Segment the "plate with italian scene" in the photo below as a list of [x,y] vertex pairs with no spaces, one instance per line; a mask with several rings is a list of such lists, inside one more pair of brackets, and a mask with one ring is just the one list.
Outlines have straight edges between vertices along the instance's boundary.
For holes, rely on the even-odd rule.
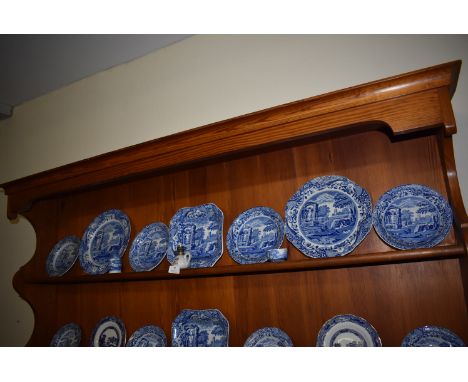
[[176,257],[178,246],[182,246],[185,251],[189,251],[191,254],[190,268],[195,268],[212,267],[218,260],[221,256],[223,251],[223,224],[224,216],[221,210],[213,203],[210,203],[197,206],[181,208],[176,213],[171,219],[169,229],[169,247],[167,253],[167,258],[170,263],[174,264]]
[[69,271],[75,262],[78,256],[78,252],[80,244],[80,239],[75,236],[66,236],[54,245],[48,256],[46,263],[46,270],[48,275],[55,277],[64,275],[68,271]]
[[465,345],[462,339],[448,329],[441,327],[427,325],[416,329],[415,329],[406,335],[401,344],[402,347],[464,347]]
[[445,198],[436,191],[426,186],[417,184],[408,184],[393,188],[383,194],[376,204],[373,214],[373,225],[380,238],[394,248],[403,249],[430,248],[440,243],[447,235],[452,225],[452,210]]
[[76,347],[80,346],[82,333],[80,326],[77,324],[72,322],[64,325],[55,333],[50,343],[50,347]]
[[330,175],[314,178],[303,185],[287,202],[285,214],[286,223],[285,232],[289,241],[304,254],[309,257],[320,258],[343,256],[354,250],[362,241],[370,231],[372,224],[372,209],[371,198],[366,190],[351,180],[343,176]]
[[244,347],[292,347],[293,344],[289,336],[282,330],[278,328],[274,327],[265,327],[255,331],[255,332],[250,335],[244,344]]
[[261,263],[268,261],[268,251],[272,249],[276,249],[280,247],[283,241],[284,235],[284,223],[280,215],[274,209],[267,207],[254,207],[243,212],[236,218],[230,227],[227,235],[226,244],[230,255],[237,263],[244,264]]
[[149,271],[158,266],[165,257],[169,244],[169,232],[167,226],[164,224],[159,222],[155,222],[144,227],[135,238],[132,243],[129,254],[129,262],[132,269],[137,272]]
[[167,340],[164,331],[160,327],[153,325],[145,325],[134,332],[129,339],[126,345],[128,347],[165,347],[167,344]]
[[216,309],[197,310],[185,309],[176,317],[172,324],[172,347],[227,347],[229,340],[229,323],[222,313]]
[[95,327],[91,336],[90,347],[121,347],[125,345],[126,337],[126,329],[124,324],[122,320],[118,317],[110,315],[105,317],[98,322]]

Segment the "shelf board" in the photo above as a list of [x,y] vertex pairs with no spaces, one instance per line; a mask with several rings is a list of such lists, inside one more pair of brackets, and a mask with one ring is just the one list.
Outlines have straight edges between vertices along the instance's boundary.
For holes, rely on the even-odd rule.
[[299,271],[373,265],[443,259],[460,257],[465,254],[463,245],[448,245],[433,248],[412,250],[397,250],[385,252],[351,255],[341,257],[317,259],[307,258],[297,261],[287,261],[279,263],[241,264],[217,266],[207,268],[189,269],[181,270],[181,274],[171,274],[165,269],[160,269],[147,272],[128,272],[98,275],[67,275],[55,278],[46,276],[30,278],[24,281],[34,284],[76,284],[85,283],[118,282],[179,279],[186,278],[215,277],[269,273],[292,272]]

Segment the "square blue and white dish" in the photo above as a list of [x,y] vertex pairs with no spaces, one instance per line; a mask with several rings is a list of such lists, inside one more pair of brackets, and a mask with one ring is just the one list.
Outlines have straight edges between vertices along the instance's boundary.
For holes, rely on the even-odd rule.
[[216,309],[196,310],[184,309],[175,319],[172,324],[172,347],[227,347],[229,340],[229,323],[222,313]]
[[125,345],[126,339],[126,330],[125,326],[123,322],[120,318],[111,315],[105,317],[98,322],[93,330],[91,337],[90,344],[91,347],[121,347]]
[[447,235],[452,225],[452,210],[445,198],[436,191],[428,187],[417,184],[409,184],[396,187],[383,194],[376,204],[373,214],[373,225],[380,238],[392,247],[399,249],[412,249],[433,247],[441,242]]
[[448,329],[436,326],[423,326],[415,329],[406,335],[401,344],[402,347],[463,347],[466,345],[461,338]]
[[372,208],[371,199],[367,191],[346,177],[333,175],[314,178],[302,186],[287,202],[285,214],[286,223],[285,232],[289,241],[306,256],[316,258],[323,258],[341,256],[348,254],[358,246],[370,231],[372,224]]
[[80,346],[82,333],[79,325],[75,323],[69,323],[62,326],[54,335],[50,343],[50,347],[76,347]]
[[226,242],[229,254],[237,263],[244,264],[262,263],[268,261],[268,251],[274,249],[278,249],[282,244],[284,237],[284,223],[281,217],[276,211],[271,208],[262,206],[249,209],[241,213],[234,221],[229,228]]
[[71,269],[77,258],[80,244],[80,239],[75,236],[67,236],[54,245],[48,256],[46,263],[46,271],[49,276],[56,277],[63,275]]
[[159,265],[166,255],[169,244],[169,231],[166,225],[159,222],[155,222],[144,227],[138,234],[133,241],[129,253],[129,262],[132,269],[137,272],[150,271]]
[[129,339],[126,345],[128,347],[165,347],[167,344],[167,340],[164,331],[160,327],[153,325],[147,325],[140,328],[133,333]]
[[222,212],[214,203],[209,203],[193,207],[187,207],[179,209],[170,221],[169,232],[169,247],[167,253],[167,258],[170,263],[174,264],[177,253],[177,248],[179,245],[191,253],[191,257],[190,268],[195,268],[212,267],[219,259],[222,255],[223,251],[223,221],[224,217]]
[[244,347],[292,347],[293,345],[292,341],[288,335],[282,330],[278,328],[274,327],[266,327],[259,329],[250,335],[244,344]]
[[326,322],[319,331],[316,344],[317,347],[382,347],[382,342],[376,330],[369,322],[362,318],[351,314],[341,314],[333,317]]
[[109,271],[109,266],[110,258],[117,256],[122,257],[128,244],[130,235],[131,227],[129,217],[123,212],[117,209],[113,209],[104,212],[95,218],[92,223],[88,226],[83,236],[79,250],[79,256],[80,264],[85,272],[89,274],[103,274]]

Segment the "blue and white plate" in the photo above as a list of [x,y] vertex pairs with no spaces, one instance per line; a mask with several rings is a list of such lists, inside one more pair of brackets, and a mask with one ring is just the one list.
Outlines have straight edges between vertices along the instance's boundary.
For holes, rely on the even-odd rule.
[[243,264],[261,263],[268,261],[268,250],[279,248],[283,242],[284,234],[284,223],[280,215],[274,209],[267,207],[256,207],[245,211],[236,218],[229,229],[226,242],[230,256],[238,263]]
[[256,331],[249,336],[244,345],[244,347],[292,347],[293,344],[289,336],[282,330],[278,328],[274,327],[265,327]]
[[51,341],[50,344],[51,347],[76,347],[80,346],[82,333],[79,325],[75,323],[68,323],[63,326],[56,332]]
[[95,347],[121,347],[125,345],[126,337],[126,329],[124,324],[122,320],[115,316],[106,316],[98,322],[94,329],[91,337],[90,346]]
[[140,328],[132,334],[126,345],[128,347],[166,347],[167,343],[166,337],[164,331],[160,327],[153,325],[147,325]]
[[402,347],[464,347],[465,345],[461,338],[451,331],[445,328],[434,326],[423,326],[415,329],[406,335],[401,344]]
[[129,217],[123,212],[117,209],[113,209],[105,212],[96,217],[86,230],[83,236],[79,250],[79,257],[80,263],[84,271],[89,274],[101,274],[106,273],[109,269],[109,259],[112,257],[122,257],[128,244],[129,240],[131,227]]
[[178,210],[171,220],[169,231],[170,243],[167,253],[167,257],[170,263],[174,264],[177,252],[177,248],[180,244],[185,250],[191,252],[191,260],[190,267],[195,268],[212,267],[222,255],[223,249],[223,221],[224,217],[222,212],[214,203],[210,203],[197,206],[182,208]]
[[181,312],[172,323],[172,347],[227,347],[229,339],[229,323],[222,313],[218,309],[196,310],[185,309]]
[[64,275],[67,271],[69,271],[75,262],[78,256],[78,252],[80,244],[80,239],[75,236],[67,236],[61,240],[53,247],[48,256],[46,263],[46,270],[48,275],[53,277],[60,276]]
[[363,318],[349,314],[344,314],[342,315],[338,315],[330,319],[323,325],[318,334],[316,346],[323,347],[382,347],[381,339],[373,326]]
[[322,176],[309,181],[300,188],[287,202],[285,215],[286,223],[285,232],[288,239],[294,246],[307,256],[315,258],[333,257],[346,255],[359,245],[369,232],[372,225],[372,208],[371,199],[367,191],[344,176]]
[[169,245],[169,232],[167,227],[165,224],[157,222],[158,223],[153,223],[143,228],[133,241],[129,254],[129,262],[132,269],[137,272],[150,271],[159,265],[165,256]]
[[381,196],[376,205],[373,214],[373,223],[376,231],[383,241],[396,249],[412,249],[433,247],[442,241],[447,235],[452,225],[452,210],[444,197],[434,190],[425,186],[416,184],[408,184],[393,188]]

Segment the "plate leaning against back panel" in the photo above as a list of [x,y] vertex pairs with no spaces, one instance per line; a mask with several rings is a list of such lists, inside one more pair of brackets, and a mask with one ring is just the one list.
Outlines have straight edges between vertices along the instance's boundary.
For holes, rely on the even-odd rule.
[[425,327],[416,328],[406,335],[401,344],[402,347],[464,347],[465,345],[461,338],[451,331],[445,328],[434,326],[423,326]]
[[128,347],[165,347],[167,344],[167,340],[164,331],[160,327],[153,325],[147,325],[140,328],[132,334],[128,341],[126,345]]
[[412,249],[433,247],[441,242],[447,235],[452,225],[452,211],[450,206],[443,196],[431,188],[417,184],[409,184],[396,187],[383,194],[376,204],[373,214],[373,223],[376,231],[380,238],[392,247],[399,249]]
[[122,320],[115,316],[106,316],[97,323],[92,333],[90,342],[90,346],[95,347],[121,347],[125,345],[126,337],[126,329],[124,324]]
[[373,326],[363,318],[350,314],[344,314],[342,315],[337,315],[330,319],[323,325],[318,334],[316,346],[321,347],[382,347],[381,339]]
[[187,207],[179,209],[170,221],[169,233],[170,241],[167,256],[169,262],[173,264],[175,260],[178,246],[183,246],[185,250],[190,251],[191,256],[190,268],[195,268],[212,267],[222,255],[223,251],[223,221],[224,217],[222,212],[214,203],[210,203],[192,207]]
[[89,274],[101,274],[106,273],[109,269],[109,259],[113,256],[118,256],[122,257],[128,244],[129,240],[131,227],[129,217],[123,212],[116,209],[106,211],[96,217],[86,230],[83,236],[79,250],[79,257],[80,263],[85,272]]
[[79,325],[75,323],[69,323],[62,326],[54,335],[50,343],[50,347],[76,347],[80,346],[82,333]]
[[371,199],[367,191],[346,177],[333,175],[314,178],[302,186],[287,202],[285,215],[286,223],[285,230],[288,240],[306,256],[318,258],[342,256],[351,252],[368,234],[372,225],[372,208]]
[[259,329],[250,335],[244,344],[244,347],[292,347],[293,344],[289,336],[282,330],[278,328],[274,327],[265,327],[260,329]]
[[60,276],[64,275],[67,271],[71,269],[77,258],[80,244],[80,239],[75,236],[67,236],[61,240],[53,247],[48,256],[46,263],[46,270],[49,276]]
[[172,324],[172,347],[227,347],[229,340],[229,324],[227,320],[219,310],[215,309],[197,310],[185,309],[176,317]]
[[129,256],[129,262],[132,269],[137,272],[148,271],[152,270],[160,264],[166,254],[169,243],[169,232],[167,226],[161,222],[156,222],[144,227],[135,238],[130,249]]
[[236,218],[229,228],[226,243],[230,255],[237,263],[244,264],[261,263],[268,261],[268,250],[279,248],[283,242],[284,234],[284,223],[280,215],[274,209],[267,207],[254,207],[243,212]]

